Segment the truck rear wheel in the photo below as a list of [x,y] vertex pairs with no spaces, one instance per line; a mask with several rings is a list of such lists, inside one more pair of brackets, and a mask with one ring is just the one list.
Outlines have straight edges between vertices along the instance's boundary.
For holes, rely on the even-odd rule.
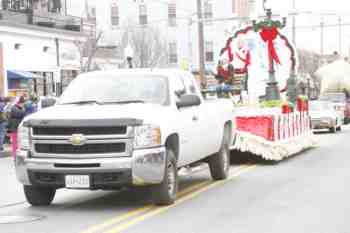
[[177,165],[175,155],[173,151],[169,149],[167,149],[166,162],[165,173],[163,181],[159,184],[153,187],[153,200],[154,204],[159,205],[169,205],[174,203],[176,199],[176,195],[178,188],[178,182]]
[[227,178],[229,173],[230,163],[230,159],[229,140],[230,142],[229,135],[229,127],[225,127],[222,144],[219,152],[209,157],[209,166],[211,175],[214,180],[222,180]]
[[53,188],[43,187],[29,186],[25,185],[24,187],[24,191],[26,199],[32,206],[45,206],[50,205],[54,198],[56,191],[57,190]]

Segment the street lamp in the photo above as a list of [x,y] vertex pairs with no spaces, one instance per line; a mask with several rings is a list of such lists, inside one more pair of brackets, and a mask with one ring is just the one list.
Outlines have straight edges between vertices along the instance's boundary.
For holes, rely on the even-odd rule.
[[311,97],[311,79],[308,75],[307,80],[307,89],[308,91],[307,94],[309,100]]
[[128,68],[132,69],[133,67],[132,61],[134,53],[132,47],[128,44],[124,51],[125,56],[128,64]]
[[278,29],[283,29],[286,25],[286,17],[283,17],[281,22],[277,20],[272,20],[272,13],[271,8],[267,6],[266,1],[264,7],[266,13],[266,17],[263,21],[257,22],[256,20],[252,20],[253,28],[255,32],[259,32],[263,40],[267,43],[268,47],[269,67],[269,80],[267,84],[266,91],[265,100],[280,100],[280,94],[278,86],[278,82],[276,81],[274,63],[280,63],[277,53],[274,47],[273,40],[277,37],[278,33]]

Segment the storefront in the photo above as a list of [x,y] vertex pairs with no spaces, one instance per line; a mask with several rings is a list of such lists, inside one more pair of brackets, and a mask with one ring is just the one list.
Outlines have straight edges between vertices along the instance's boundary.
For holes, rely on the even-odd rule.
[[[3,33],[0,39],[0,46],[2,43],[2,55],[0,50],[0,78],[1,82],[0,89],[3,88],[2,95],[17,95],[28,94],[26,95],[34,94],[38,96],[58,96],[78,73],[80,67],[79,58],[79,52],[74,43],[75,36],[68,37],[61,34],[62,39],[59,40],[59,50],[57,50],[55,37],[60,35],[42,32],[30,31],[25,29],[15,28],[11,28],[14,32],[9,32],[10,28],[2,28],[0,25],[0,33]],[[59,66],[57,57],[59,52]]]

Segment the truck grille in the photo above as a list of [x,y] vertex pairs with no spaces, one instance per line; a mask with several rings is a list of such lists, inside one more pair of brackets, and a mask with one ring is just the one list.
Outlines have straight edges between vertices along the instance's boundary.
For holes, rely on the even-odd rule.
[[70,136],[73,134],[95,135],[122,135],[127,133],[127,127],[125,126],[113,126],[109,127],[34,127],[33,130],[33,135],[36,136]]
[[126,151],[126,144],[124,143],[117,143],[95,144],[86,144],[81,146],[77,146],[66,144],[43,144],[37,143],[39,144],[35,144],[35,150],[37,153],[50,154],[93,154],[118,153],[122,153]]

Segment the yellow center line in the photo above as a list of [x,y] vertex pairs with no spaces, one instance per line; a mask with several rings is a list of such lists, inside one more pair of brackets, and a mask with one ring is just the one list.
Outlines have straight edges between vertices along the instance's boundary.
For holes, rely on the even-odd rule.
[[[142,214],[143,213],[148,212],[154,209],[158,209],[160,208],[156,206],[151,204],[126,212],[128,213],[126,213],[116,217],[114,217],[100,224],[93,226],[82,232],[80,233],[95,233],[107,228],[111,226],[124,221],[131,218]],[[180,199],[186,195],[197,190],[209,185],[213,183],[212,179],[209,181],[204,181],[197,184],[191,186],[183,190],[178,193],[178,198]],[[238,172],[242,170],[248,166],[249,165],[241,165],[236,169],[234,170]]]
[[171,208],[172,208],[188,200],[192,199],[202,193],[208,190],[223,184],[235,178],[244,173],[248,172],[248,171],[256,168],[258,166],[254,165],[251,165],[241,169],[239,171],[231,175],[228,179],[220,181],[214,182],[210,182],[211,184],[205,186],[187,195],[184,195],[177,200],[173,205],[162,207],[155,208],[154,210],[150,211],[139,216],[135,218],[108,231],[103,233],[119,233],[134,225],[143,221],[146,219],[156,215],[164,212]]

